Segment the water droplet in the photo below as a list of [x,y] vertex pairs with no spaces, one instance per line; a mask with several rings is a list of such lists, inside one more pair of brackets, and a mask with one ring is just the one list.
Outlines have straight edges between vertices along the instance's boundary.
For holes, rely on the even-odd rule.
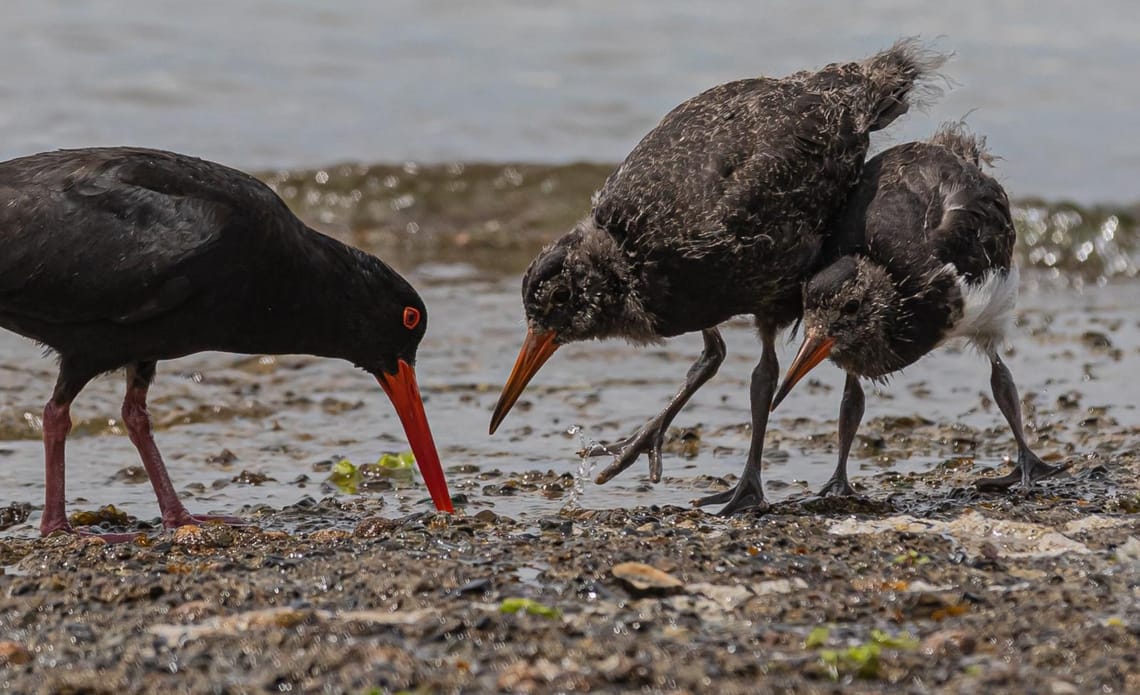
[[[578,507],[578,500],[584,491],[584,484],[592,475],[593,471],[597,464],[597,458],[588,456],[583,453],[580,457],[579,465],[574,476],[572,487],[565,499],[562,510],[574,509]],[[579,451],[586,452],[598,443],[593,440],[589,440],[583,433],[583,428],[575,423],[566,430],[567,434],[571,436],[578,436]]]

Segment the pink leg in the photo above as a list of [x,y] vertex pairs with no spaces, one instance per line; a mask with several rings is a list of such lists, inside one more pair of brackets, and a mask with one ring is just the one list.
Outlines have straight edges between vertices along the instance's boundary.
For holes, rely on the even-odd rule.
[[196,515],[190,514],[181,502],[168,475],[160,453],[154,440],[146,404],[146,397],[150,381],[154,373],[154,362],[129,366],[127,372],[128,385],[121,412],[131,440],[138,452],[155,492],[159,505],[163,523],[166,528],[175,528],[183,525],[214,521],[230,524],[242,524],[242,520],[236,517]]
[[65,443],[72,424],[69,413],[70,400],[59,402],[54,398],[44,407],[43,422],[43,436],[45,451],[45,502],[40,525],[41,535],[46,536],[56,531],[71,532],[71,527],[67,519],[65,507]]
[[64,364],[52,398],[45,407],[43,419],[43,435],[45,450],[45,502],[41,520],[41,535],[47,536],[55,532],[76,533],[87,536],[98,536],[110,543],[129,542],[139,534],[95,534],[82,529],[74,530],[67,519],[65,495],[65,444],[72,425],[69,412],[70,404],[86,380],[75,379],[73,372]]

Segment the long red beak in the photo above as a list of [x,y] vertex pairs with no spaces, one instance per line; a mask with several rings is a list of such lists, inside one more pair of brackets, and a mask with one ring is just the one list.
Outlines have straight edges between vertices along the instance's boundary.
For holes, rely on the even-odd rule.
[[437,509],[451,513],[454,511],[444,474],[423,406],[413,367],[403,360],[399,360],[397,375],[382,373],[376,378],[392,402],[403,425],[416,461]]
[[537,332],[529,329],[511,373],[503,389],[491,419],[489,433],[493,434],[532,378],[549,357],[557,350],[556,335],[553,331]]
[[800,380],[812,369],[828,356],[835,342],[834,338],[808,334],[789,368],[779,389],[772,402],[771,408],[773,412],[779,404],[796,384]]

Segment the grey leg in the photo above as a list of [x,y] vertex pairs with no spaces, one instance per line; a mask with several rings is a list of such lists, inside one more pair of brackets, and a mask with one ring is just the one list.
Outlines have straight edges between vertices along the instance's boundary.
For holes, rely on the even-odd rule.
[[845,388],[841,403],[838,426],[838,437],[839,451],[837,467],[833,475],[820,491],[820,496],[855,496],[856,492],[850,485],[847,474],[847,461],[852,444],[863,415],[865,402],[864,393],[857,377],[849,373],[846,378]]
[[1023,432],[1018,393],[1011,373],[995,352],[990,357],[992,365],[991,386],[995,401],[1009,424],[1018,447],[1018,458],[1014,470],[1007,475],[995,478],[984,478],[974,481],[978,489],[986,491],[1005,490],[1020,482],[1023,491],[1028,491],[1034,481],[1051,476],[1063,471],[1065,467],[1046,464],[1028,448]]
[[698,360],[690,367],[683,384],[664,409],[630,437],[610,444],[600,444],[578,452],[584,456],[614,455],[616,459],[595,477],[596,483],[603,484],[628,468],[644,453],[648,455],[651,482],[659,482],[662,476],[661,450],[666,431],[675,417],[696,391],[715,375],[726,355],[725,344],[718,330],[713,328],[702,331],[704,348]]
[[732,491],[707,496],[694,501],[694,505],[701,506],[728,502],[718,514],[725,516],[753,508],[763,509],[767,507],[763,491],[761,462],[767,423],[772,400],[778,381],[778,362],[775,349],[775,330],[761,326],[762,356],[752,374],[750,391],[752,422],[752,438],[745,468],[737,485]]

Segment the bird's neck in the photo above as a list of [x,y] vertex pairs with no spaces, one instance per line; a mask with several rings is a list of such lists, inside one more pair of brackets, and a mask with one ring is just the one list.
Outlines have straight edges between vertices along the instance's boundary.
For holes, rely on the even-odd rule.
[[376,328],[369,325],[368,318],[374,305],[388,300],[385,283],[405,282],[397,273],[373,256],[312,230],[306,230],[304,244],[283,260],[278,270],[277,295],[272,298],[273,316],[265,333],[290,351],[355,361],[359,356],[350,353]]
[[638,268],[620,244],[606,231],[596,227],[591,220],[587,225],[581,248],[586,255],[598,278],[596,282],[600,285],[599,295],[610,299],[599,307],[599,337],[620,337],[636,344],[643,344],[660,340],[655,317],[646,302],[645,289],[653,284],[643,275],[644,267]]

